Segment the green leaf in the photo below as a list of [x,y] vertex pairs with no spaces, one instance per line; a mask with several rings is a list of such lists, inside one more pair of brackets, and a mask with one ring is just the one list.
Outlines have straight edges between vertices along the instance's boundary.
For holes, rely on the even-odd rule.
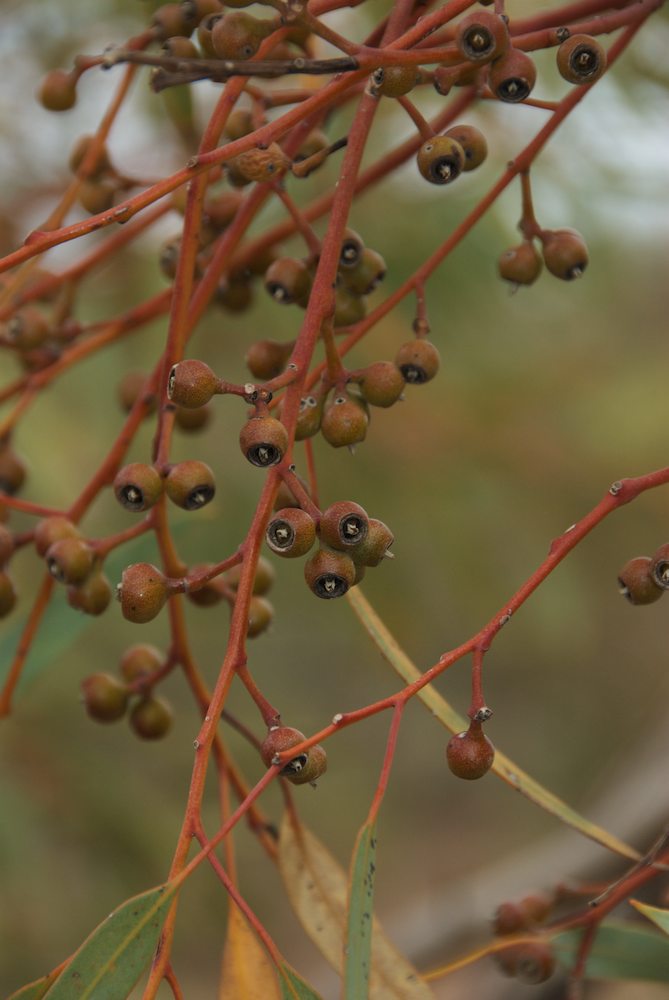
[[[586,978],[647,980],[661,982],[669,982],[669,940],[663,935],[635,924],[612,923],[602,925],[597,933],[585,970]],[[575,963],[579,944],[582,936],[582,931],[567,931],[555,936],[552,940],[557,959],[569,968]]]
[[669,910],[656,907],[642,903],[636,900],[629,900],[630,904],[639,912],[650,920],[660,928],[665,934],[669,934]]
[[282,962],[279,967],[279,971],[283,1000],[322,1000],[319,994],[314,991],[287,963]]
[[[639,860],[640,856],[634,849],[598,825],[588,820],[521,769],[508,757],[496,749],[492,771],[514,789],[563,822],[616,853],[632,860]],[[347,598],[357,616],[381,653],[406,684],[414,683],[422,674],[398,644],[357,586],[347,592]],[[460,715],[431,685],[426,685],[415,695],[447,729],[455,734],[467,728],[469,720]]]
[[177,879],[127,900],[93,931],[67,964],[45,996],[45,1000],[125,1000],[151,959],[157,945],[167,911],[181,883]]
[[358,835],[352,861],[349,889],[347,931],[344,974],[345,990],[345,997],[365,998],[369,993],[374,895],[376,844],[376,823],[363,825]]
[[58,973],[52,973],[24,986],[10,996],[7,1000],[42,1000],[50,986],[52,985],[57,977]]

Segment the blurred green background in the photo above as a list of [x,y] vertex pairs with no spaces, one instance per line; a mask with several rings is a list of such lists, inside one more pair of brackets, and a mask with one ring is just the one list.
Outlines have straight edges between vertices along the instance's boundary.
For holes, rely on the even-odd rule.
[[[545,557],[550,541],[595,505],[613,480],[666,465],[667,170],[666,83],[656,56],[669,39],[667,13],[654,16],[631,51],[562,128],[533,170],[536,214],[544,227],[575,226],[589,243],[591,262],[584,280],[567,286],[545,273],[534,286],[512,295],[494,274],[498,253],[518,240],[519,190],[515,184],[429,282],[426,301],[443,368],[433,383],[407,390],[405,403],[373,414],[367,440],[353,455],[315,441],[322,503],[353,498],[395,531],[395,560],[368,572],[362,589],[419,667],[425,669],[487,622]],[[122,620],[116,605],[100,620],[83,621],[64,605],[48,656],[19,691],[13,715],[0,725],[0,990],[4,994],[58,964],[117,903],[165,878],[180,825],[199,720],[182,679],[172,676],[164,686],[178,716],[172,734],[158,745],[140,745],[125,725],[95,726],[78,701],[80,680],[92,671],[114,670],[124,648],[140,640],[166,647],[166,616],[140,628]],[[612,516],[555,572],[500,635],[486,659],[485,697],[496,713],[487,730],[495,743],[551,790],[642,849],[656,834],[665,815],[668,736],[667,605],[632,608],[617,594],[616,572],[633,555],[650,554],[667,539],[667,495],[659,489]],[[447,735],[417,704],[407,710],[379,832],[377,911],[398,946],[424,969],[485,938],[495,905],[574,874],[617,877],[622,866],[490,777],[471,786],[452,777],[443,760]],[[120,72],[86,76],[75,111],[50,117],[31,97],[42,72],[139,31],[146,6],[121,0],[95,5],[71,0],[66,4],[4,2],[0,14],[0,50],[7,70],[0,99],[2,194],[0,234],[7,251],[44,217],[67,180],[66,153],[78,135],[93,130]],[[250,645],[250,670],[286,722],[313,733],[340,712],[396,691],[397,683],[344,602],[319,602],[306,590],[300,561],[276,562],[275,625]],[[31,466],[26,498],[64,508],[82,488],[122,423],[115,387],[127,369],[147,370],[164,340],[165,322],[158,322],[58,380],[21,421],[14,444]],[[546,116],[541,110],[487,105],[465,119],[485,129],[491,154],[482,168],[445,191],[422,183],[413,163],[355,203],[350,222],[387,259],[388,275],[373,303],[402,282],[464,217]],[[171,512],[181,550],[190,562],[226,557],[244,534],[261,488],[263,474],[244,463],[236,441],[243,414],[236,399],[219,398],[211,426],[203,435],[177,437],[174,457],[205,459],[217,473],[218,497],[200,513]],[[389,719],[385,715],[346,730],[328,743],[329,772],[316,789],[296,789],[301,815],[345,865],[376,785]],[[184,893],[173,961],[188,998],[214,998],[225,925],[226,897],[209,871],[201,870]],[[236,839],[242,890],[285,954],[330,999],[338,985],[289,912],[278,875],[243,828]],[[299,329],[299,310],[274,306],[258,286],[254,307],[239,317],[211,309],[187,349],[230,381],[245,382],[244,351],[257,338],[292,339]],[[179,228],[177,215],[96,273],[82,291],[76,314],[85,322],[114,315],[165,286],[156,265],[159,244]],[[109,149],[120,170],[145,177],[167,174],[186,156],[143,76],[112,132]],[[194,647],[207,680],[213,683],[225,647],[229,612],[187,606]],[[388,316],[351,357],[352,367],[391,357],[411,333],[412,301]],[[437,996],[494,998],[518,995],[491,967],[481,965],[436,987]],[[12,635],[25,619],[41,571],[33,552],[15,561],[20,603],[0,630],[4,671]],[[370,158],[412,133],[408,117],[389,101],[380,110],[371,141]],[[130,521],[106,496],[83,523],[91,536],[114,532]],[[439,690],[464,712],[470,693],[465,661],[437,682]],[[541,53],[536,95],[550,99],[565,93],[548,53]],[[332,21],[355,38],[385,5],[377,3]],[[263,770],[255,753],[232,731],[228,742],[251,783]],[[336,162],[303,184],[288,182],[296,198],[309,197],[336,180]],[[261,722],[245,694],[234,688],[230,708],[261,736]],[[96,240],[62,247],[45,266],[62,268]],[[148,460],[153,426],[143,427],[128,459]],[[196,93],[195,112],[202,120],[216,91],[205,84]],[[430,90],[415,98],[425,115],[436,113],[442,100]],[[263,805],[278,822],[282,802],[272,788]],[[213,786],[206,805],[209,830],[218,825]],[[283,216],[274,206],[261,215],[253,231]],[[618,997],[615,986],[593,987],[589,997]],[[667,995],[665,989],[634,987],[638,997]],[[348,117],[334,118],[330,134],[343,134]],[[121,562],[156,558],[146,547]],[[512,16],[540,5],[512,3]],[[3,357],[3,385],[16,372]]]

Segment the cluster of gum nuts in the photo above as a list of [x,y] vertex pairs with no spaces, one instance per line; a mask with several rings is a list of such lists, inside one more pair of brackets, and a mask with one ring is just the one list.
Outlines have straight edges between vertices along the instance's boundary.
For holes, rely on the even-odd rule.
[[[380,361],[348,373],[343,383],[332,386],[323,381],[301,400],[295,440],[300,441],[320,433],[331,446],[351,448],[365,439],[370,418],[370,407],[388,408],[402,398],[406,385],[424,384],[434,378],[441,364],[437,347],[427,339],[428,329],[425,322],[415,324],[415,338],[399,346],[394,361]],[[335,330],[356,323],[365,317],[367,298],[385,276],[386,266],[381,254],[365,245],[359,234],[349,228],[342,239],[336,282],[333,324]],[[317,258],[302,259],[282,256],[271,261],[264,272],[264,284],[273,300],[282,305],[295,304],[305,309],[308,303]],[[173,371],[170,386],[170,397],[182,413],[204,407],[214,394],[225,391],[225,385],[203,361],[186,360]],[[250,344],[244,359],[253,378],[264,384],[284,373],[294,347],[294,341],[285,342],[263,339]],[[233,267],[225,282],[225,294],[219,301],[236,310],[249,303],[241,288],[248,288],[256,265],[251,262],[237,273]],[[205,210],[221,225],[232,218],[229,193],[205,204]],[[273,424],[279,446],[284,441],[279,427]],[[225,214],[216,206],[224,201],[229,206]],[[168,272],[173,276],[173,261]]]
[[108,673],[96,673],[88,676],[81,682],[81,697],[88,715],[96,721],[108,724],[124,717],[129,709],[129,721],[131,728],[136,735],[147,740],[159,739],[166,735],[171,727],[173,719],[172,709],[167,701],[153,693],[153,686],[164,670],[165,660],[159,650],[149,644],[137,644],[127,648],[119,663],[120,679]]
[[618,575],[619,592],[633,605],[646,605],[656,602],[669,588],[669,542],[659,547],[652,557],[642,556],[635,557],[628,561]]
[[493,934],[502,940],[509,936],[520,935],[537,936],[535,940],[510,945],[494,954],[495,961],[505,974],[529,985],[537,985],[546,981],[551,977],[556,967],[556,961],[549,941],[541,936],[540,931],[542,925],[553,909],[554,900],[546,894],[535,893],[515,902],[506,902],[499,906],[493,919]]

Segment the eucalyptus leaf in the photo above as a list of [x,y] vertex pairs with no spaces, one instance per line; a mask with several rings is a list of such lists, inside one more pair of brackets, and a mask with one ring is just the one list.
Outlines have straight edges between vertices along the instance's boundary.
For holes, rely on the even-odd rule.
[[376,824],[372,823],[363,825],[358,835],[352,861],[349,889],[346,944],[345,949],[344,979],[346,997],[368,997],[371,962],[372,927],[374,904],[374,884],[376,864]]
[[314,991],[288,964],[284,962],[279,967],[280,978],[282,993],[282,1000],[322,1000],[319,994]]
[[669,934],[669,910],[653,906],[634,900],[630,900],[631,905],[639,912],[646,917],[662,930],[665,934]]
[[[666,936],[638,924],[611,923],[602,925],[598,931],[586,965],[585,978],[645,980],[669,983],[669,941]],[[583,931],[565,931],[551,939],[558,960],[569,968],[574,965]]]
[[174,880],[129,899],[103,921],[84,942],[67,964],[45,995],[45,1000],[125,1000],[149,963],[156,948],[167,912],[181,882]]
[[11,995],[7,1000],[42,1000],[46,993],[57,977],[55,973],[50,974],[28,984],[22,987]]

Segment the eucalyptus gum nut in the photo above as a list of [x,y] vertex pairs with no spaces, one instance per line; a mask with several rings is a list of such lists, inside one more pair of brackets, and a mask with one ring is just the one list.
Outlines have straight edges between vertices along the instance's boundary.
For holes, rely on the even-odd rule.
[[556,961],[549,942],[538,940],[539,941],[517,945],[515,972],[515,976],[519,981],[531,985],[537,985],[546,981],[553,975],[556,967]]
[[401,372],[406,383],[411,384],[422,384],[430,380],[436,375],[440,365],[440,355],[435,345],[426,339],[416,338],[407,342],[400,347],[395,358],[395,362]]
[[245,354],[245,363],[252,376],[261,381],[268,381],[276,377],[283,372],[293,350],[294,342],[283,343],[271,340],[260,340],[250,345]]
[[151,675],[163,665],[164,657],[161,651],[156,647],[147,643],[139,643],[129,646],[123,653],[119,663],[120,674],[128,683]]
[[240,432],[240,446],[243,453],[249,462],[258,467],[264,468],[279,463],[288,447],[289,441],[286,429],[280,421],[270,416],[257,416],[249,419]]
[[14,537],[12,532],[2,524],[0,524],[0,567],[4,567],[13,554],[14,548]]
[[583,238],[576,230],[566,228],[550,231],[545,231],[542,235],[542,242],[544,262],[548,271],[560,279],[570,281],[581,277],[587,266],[589,258],[587,247]]
[[44,108],[51,111],[59,112],[69,110],[75,105],[77,97],[75,81],[70,73],[61,69],[54,69],[46,74],[40,85],[37,97]]
[[658,549],[652,558],[650,565],[650,573],[657,586],[664,590],[669,589],[669,543],[666,543]]
[[293,773],[286,774],[286,776],[291,783],[295,785],[312,784],[326,772],[327,768],[327,756],[323,746],[316,744],[309,748],[306,761],[299,770],[294,769]]
[[216,392],[219,385],[219,379],[208,364],[198,359],[186,359],[174,365],[170,372],[168,380],[168,396],[171,401],[180,406],[191,408],[199,408],[208,402]]
[[26,465],[9,444],[0,445],[0,490],[11,495],[18,493],[25,481],[27,473]]
[[94,564],[94,555],[92,549],[81,537],[66,537],[52,543],[46,552],[46,559],[47,567],[52,576],[60,583],[75,584],[83,583],[93,570]]
[[84,180],[80,185],[77,196],[79,203],[89,214],[94,215],[107,210],[113,205],[114,199],[119,189],[117,181],[109,177],[103,177],[95,180]]
[[173,719],[173,712],[170,705],[165,699],[153,695],[140,700],[133,708],[129,717],[129,723],[134,733],[142,739],[150,740],[159,739],[165,736],[172,727]]
[[[270,729],[261,745],[260,752],[262,760],[266,767],[270,767],[276,755],[288,750],[304,741],[306,737],[302,732],[292,727],[284,726],[277,726]],[[284,766],[280,773],[284,773],[289,764]],[[306,759],[306,754],[302,755]]]
[[553,901],[548,895],[541,893],[535,893],[525,897],[518,902],[507,902],[500,904],[495,913],[493,920],[493,932],[499,936],[514,934],[530,929],[545,920],[551,912],[553,905]]
[[273,32],[277,26],[274,22],[267,20],[261,20],[243,12],[236,11],[231,13],[226,13],[214,24],[211,34],[211,40],[215,54],[218,58],[226,60],[248,60],[254,56],[264,38]]
[[275,249],[272,245],[271,246],[259,247],[251,256],[247,256],[242,265],[233,257],[230,269],[231,274],[236,274],[241,273],[248,278],[254,276],[263,277],[273,262],[279,258]]
[[352,501],[341,501],[330,505],[322,514],[319,525],[319,535],[322,542],[331,548],[345,551],[364,542],[369,530],[369,518],[363,507]]
[[[272,564],[262,556],[259,556],[254,577],[252,592],[253,594],[262,596],[268,592],[274,584],[276,575]],[[238,587],[242,569],[242,564],[237,564],[225,573],[224,579],[228,586],[234,590]]]
[[367,534],[363,541],[350,550],[350,554],[356,563],[372,567],[378,566],[384,558],[390,556],[389,549],[394,541],[394,535],[387,525],[378,519],[369,518]]
[[289,507],[278,510],[268,523],[266,531],[266,541],[271,550],[281,556],[291,558],[300,557],[310,550],[314,543],[316,536],[316,525],[310,514],[298,507]]
[[[73,174],[77,173],[90,149],[95,137],[89,134],[78,136],[74,144],[70,153],[68,164],[70,170]],[[111,168],[111,163],[108,151],[106,145],[102,145],[93,164],[87,175],[92,178],[99,176],[107,171]]]
[[446,750],[447,763],[451,771],[455,776],[467,780],[476,780],[482,777],[489,771],[493,764],[495,751],[492,743],[482,731],[480,724],[472,723],[467,731],[455,735],[449,740]]
[[341,270],[340,273],[344,287],[357,296],[365,296],[371,294],[384,278],[387,270],[385,261],[381,254],[371,248],[365,247],[356,265],[350,268]]
[[146,415],[147,417],[156,411],[156,400],[154,392],[148,393],[148,377],[144,372],[132,371],[123,376],[117,387],[118,400],[124,412],[129,412],[132,407],[140,396],[148,396],[148,400],[149,404]]
[[295,440],[300,441],[313,436],[319,431],[322,421],[324,405],[324,401],[322,397],[317,397],[311,395],[301,398],[298,414],[295,433]]
[[349,555],[343,552],[321,548],[307,560],[304,570],[306,582],[314,594],[321,599],[333,599],[343,596],[354,583],[356,576],[356,567]]
[[137,563],[126,568],[123,572],[121,581],[117,589],[117,596],[120,602],[123,616],[128,620],[135,623],[145,623],[156,617],[162,609],[169,595],[166,578],[158,568],[149,563]]
[[303,142],[297,154],[294,158],[294,162],[298,163],[324,150],[329,146],[329,139],[321,129],[315,129],[309,133]]
[[271,297],[280,304],[288,304],[297,303],[303,306],[308,302],[312,281],[310,270],[304,261],[296,258],[282,257],[273,261],[268,268],[264,276],[264,285]]
[[78,585],[70,585],[67,590],[67,599],[70,606],[74,609],[95,617],[105,612],[112,599],[112,587],[106,575],[100,571],[93,571],[85,581]]
[[554,901],[552,897],[544,893],[533,893],[521,899],[519,906],[529,926],[542,923],[550,914],[553,908]]
[[243,198],[242,193],[235,191],[225,191],[206,199],[204,206],[204,212],[211,225],[218,230],[222,231],[232,222],[239,208]]
[[218,0],[181,0],[181,6],[184,10],[186,20],[196,26],[206,17],[215,13],[222,13],[223,9],[222,3]]
[[271,603],[264,597],[254,595],[250,598],[247,625],[247,637],[254,638],[265,632],[271,624],[274,616],[274,609]]
[[359,384],[361,395],[371,405],[386,408],[392,406],[402,395],[406,384],[402,373],[395,363],[387,361],[379,361],[368,366],[362,370]]
[[190,39],[183,36],[172,36],[165,39],[162,44],[162,49],[166,54],[179,59],[188,59],[199,58],[200,54],[198,48]]
[[509,48],[503,55],[491,64],[488,80],[489,87],[495,96],[503,102],[512,103],[518,103],[526,99],[531,92],[536,81],[536,68],[531,58],[524,52],[517,49]]
[[455,43],[459,50],[466,60],[480,64],[492,61],[500,56],[509,47],[509,32],[505,21],[498,14],[478,11],[467,16],[460,21],[456,28]]
[[229,115],[224,128],[224,134],[231,142],[250,134],[254,129],[253,116],[250,108],[236,108]]
[[70,520],[62,515],[54,515],[37,522],[34,532],[34,543],[38,555],[44,557],[50,546],[55,542],[65,538],[80,538],[81,534],[77,526]]
[[463,171],[467,172],[475,169],[485,161],[488,152],[487,141],[482,131],[474,126],[465,124],[460,124],[450,128],[445,132],[446,136],[455,140],[462,147],[465,157]]
[[152,15],[151,24],[157,38],[161,41],[173,36],[189,36],[195,27],[194,19],[190,16],[188,10],[180,3],[167,3],[156,9]]
[[[300,508],[301,505],[293,494],[286,481],[282,480],[279,486],[272,510],[277,512],[287,508]],[[307,495],[310,495],[309,483],[302,477],[298,475],[296,477]]]
[[654,603],[664,594],[664,588],[659,585],[652,571],[654,562],[649,557],[639,556],[628,561],[618,575],[619,592],[633,605],[644,605]]
[[211,469],[206,463],[196,460],[188,460],[173,465],[169,470],[164,482],[165,491],[172,502],[183,509],[191,511],[199,509],[209,503],[215,496],[216,488],[214,476]]
[[501,278],[515,285],[530,285],[536,280],[542,271],[543,265],[542,257],[535,246],[531,241],[525,241],[504,251],[498,259],[498,272]]
[[236,174],[246,182],[259,182],[268,181],[281,176],[289,166],[289,161],[279,145],[274,142],[265,148],[258,147],[239,154],[229,162],[229,169],[232,165]]
[[[219,603],[223,600],[224,595],[220,586],[220,578],[215,578],[196,588],[191,585],[186,591],[186,595],[190,602],[197,606],[205,608],[213,606]],[[189,573],[189,577],[203,570],[210,570],[214,565],[212,562],[207,564],[200,564],[192,566]]]
[[163,493],[163,480],[155,467],[142,463],[131,463],[119,470],[114,480],[113,487],[116,499],[125,509],[134,512],[142,512],[153,507]]
[[17,596],[13,583],[8,573],[4,571],[0,571],[0,618],[4,618],[10,613],[16,604]]
[[377,70],[372,75],[372,80],[378,94],[394,98],[402,96],[410,92],[416,85],[421,75],[417,66],[388,66]]
[[108,673],[97,673],[84,678],[80,687],[82,700],[88,715],[96,721],[105,723],[117,721],[124,716],[128,705],[129,694],[126,685]]
[[340,284],[335,291],[335,300],[334,327],[340,327],[353,325],[361,320],[366,316],[367,308],[364,298],[360,295],[353,292],[346,285]]
[[497,936],[504,936],[516,933],[526,929],[528,927],[526,916],[519,904],[515,902],[504,902],[498,906],[495,912],[492,923],[493,933]]
[[462,146],[453,139],[445,135],[438,135],[424,142],[419,149],[417,155],[417,165],[422,176],[431,183],[439,185],[446,185],[456,180],[464,168],[465,162],[465,155]]
[[364,248],[364,243],[361,236],[355,231],[351,229],[346,229],[343,234],[339,259],[339,268],[346,269],[355,267],[358,263],[362,255]]
[[49,324],[38,308],[32,306],[27,306],[18,310],[6,324],[6,334],[9,341],[20,350],[31,350],[41,346],[48,337],[50,332]]
[[212,30],[215,23],[222,15],[222,13],[213,13],[205,16],[197,27],[197,40],[202,52],[203,57],[208,58],[216,58],[212,41]]
[[352,446],[365,440],[369,418],[364,408],[350,397],[337,395],[325,410],[321,422],[320,430],[326,441],[334,447]]
[[245,278],[234,278],[230,276],[218,282],[215,295],[215,300],[217,304],[232,313],[240,313],[246,311],[253,301],[254,294],[252,286],[249,280]]
[[208,403],[196,409],[177,406],[175,410],[175,427],[185,433],[196,433],[206,428],[209,424],[213,416],[213,409]]
[[556,58],[558,70],[563,78],[572,84],[579,85],[589,84],[600,78],[606,70],[607,62],[606,52],[600,43],[594,38],[585,34],[573,34],[558,47]]

